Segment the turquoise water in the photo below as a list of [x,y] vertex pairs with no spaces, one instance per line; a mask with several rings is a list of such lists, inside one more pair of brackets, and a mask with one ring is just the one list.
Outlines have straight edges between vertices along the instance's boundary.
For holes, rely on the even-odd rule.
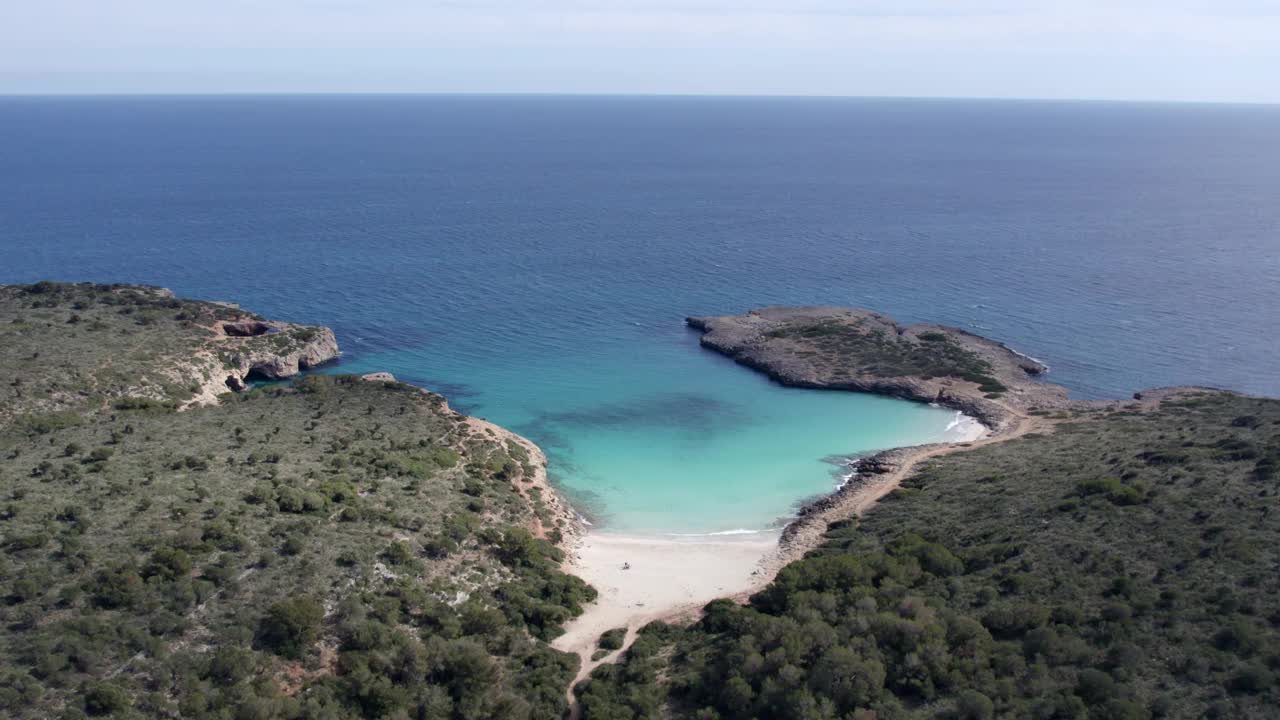
[[614,355],[611,348],[583,351],[571,357],[527,355],[517,365],[504,358],[482,359],[464,366],[422,367],[433,354],[429,347],[362,356],[340,366],[343,371],[414,367],[431,375],[465,378],[468,385],[485,391],[464,398],[465,409],[536,439],[548,454],[551,476],[593,524],[614,532],[695,534],[767,529],[791,514],[798,501],[834,489],[844,466],[834,461],[873,450],[952,438],[957,413],[931,406],[860,394],[790,389],[698,347],[695,333],[675,324],[643,349],[628,348],[625,356]]
[[603,527],[634,531],[698,533],[760,528],[835,482],[826,456],[936,439],[953,418],[929,407],[852,395],[785,390],[700,348],[681,320],[688,315],[730,314],[765,305],[829,304],[871,307],[906,321],[944,322],[997,338],[1052,365],[1051,379],[1083,397],[1124,397],[1144,387],[1198,382],[1269,395],[1280,393],[1280,202],[1280,108],[1106,103],[740,98],[376,97],[190,97],[186,98],[0,98],[0,283],[52,279],[152,283],[191,297],[232,300],[271,317],[332,325],[347,355],[336,370],[382,370],[444,393],[456,408],[506,424],[547,448],[555,476]]

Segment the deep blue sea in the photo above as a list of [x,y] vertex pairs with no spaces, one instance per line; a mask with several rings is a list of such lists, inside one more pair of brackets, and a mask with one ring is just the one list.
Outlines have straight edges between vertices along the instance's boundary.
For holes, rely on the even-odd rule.
[[953,416],[941,410],[878,398],[783,389],[698,347],[685,315],[735,313],[768,304],[835,304],[872,307],[907,321],[938,320],[990,336],[1051,364],[1051,378],[1081,397],[1116,397],[1149,386],[1196,383],[1280,396],[1280,107],[939,100],[424,96],[382,97],[0,98],[0,283],[54,279],[152,283],[192,297],[233,300],[271,317],[332,325],[346,354],[340,370],[384,370],[445,393],[455,406],[512,427],[547,447],[556,478],[597,521],[620,531],[701,532],[763,528],[800,498],[831,488],[833,467],[822,458],[941,437]]

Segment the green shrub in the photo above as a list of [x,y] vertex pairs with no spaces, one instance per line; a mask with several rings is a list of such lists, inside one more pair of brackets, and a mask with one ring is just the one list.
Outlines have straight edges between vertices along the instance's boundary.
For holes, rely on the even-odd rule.
[[603,633],[598,640],[598,647],[605,650],[616,650],[621,649],[626,635],[627,629],[623,627],[609,630]]
[[95,606],[108,609],[131,607],[142,598],[144,589],[143,579],[132,565],[124,564],[108,570],[102,570],[95,574],[85,587],[85,591]]
[[129,697],[123,689],[113,684],[105,682],[95,682],[87,685],[84,692],[83,706],[86,713],[91,716],[101,716],[110,715],[125,709],[129,706]]
[[189,555],[183,550],[169,547],[161,547],[154,551],[149,562],[142,572],[145,577],[157,576],[170,581],[182,576],[189,574],[192,568],[192,561]]
[[415,558],[415,554],[411,546],[406,541],[394,541],[387,546],[382,553],[382,557],[391,565],[406,565],[412,562]]
[[1118,478],[1092,478],[1076,482],[1076,494],[1082,496],[1102,495],[1110,502],[1117,505],[1136,505],[1142,503],[1144,499],[1143,488],[1125,485]]
[[42,435],[51,433],[81,424],[83,420],[80,414],[70,411],[65,411],[39,415],[28,415],[17,418],[14,423],[19,430],[29,435]]
[[317,639],[324,614],[323,608],[319,602],[309,596],[297,596],[274,603],[260,622],[258,632],[258,641],[262,647],[284,657],[295,659],[300,658]]

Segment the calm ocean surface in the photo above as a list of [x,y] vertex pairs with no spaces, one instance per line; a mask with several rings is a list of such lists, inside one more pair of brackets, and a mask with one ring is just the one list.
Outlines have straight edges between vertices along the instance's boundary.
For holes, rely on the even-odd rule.
[[481,97],[0,99],[0,283],[60,279],[156,283],[187,296],[233,300],[269,316],[332,325],[346,353],[341,370],[384,370],[445,393],[455,406],[524,432],[550,451],[553,474],[600,523],[617,530],[695,533],[766,527],[802,498],[831,489],[833,466],[821,458],[942,437],[953,413],[880,398],[782,389],[699,348],[684,315],[734,313],[770,303],[871,306],[907,321],[938,320],[988,335],[1051,364],[1051,378],[1081,397],[1116,397],[1155,385],[1196,383],[1280,395],[1280,107],[904,100]]

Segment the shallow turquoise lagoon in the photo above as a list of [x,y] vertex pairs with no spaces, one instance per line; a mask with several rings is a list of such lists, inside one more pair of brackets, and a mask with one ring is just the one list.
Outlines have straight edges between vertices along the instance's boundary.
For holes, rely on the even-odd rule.
[[336,368],[347,372],[385,369],[446,394],[457,409],[495,421],[534,440],[549,454],[551,478],[595,526],[619,533],[692,534],[758,531],[778,526],[802,501],[832,490],[842,479],[841,459],[877,449],[949,439],[955,432],[956,412],[920,404],[861,394],[786,388],[697,346],[696,334],[677,326],[640,351],[633,343],[586,350],[568,356],[531,347],[518,361],[509,356],[450,360],[429,346],[363,355]]

